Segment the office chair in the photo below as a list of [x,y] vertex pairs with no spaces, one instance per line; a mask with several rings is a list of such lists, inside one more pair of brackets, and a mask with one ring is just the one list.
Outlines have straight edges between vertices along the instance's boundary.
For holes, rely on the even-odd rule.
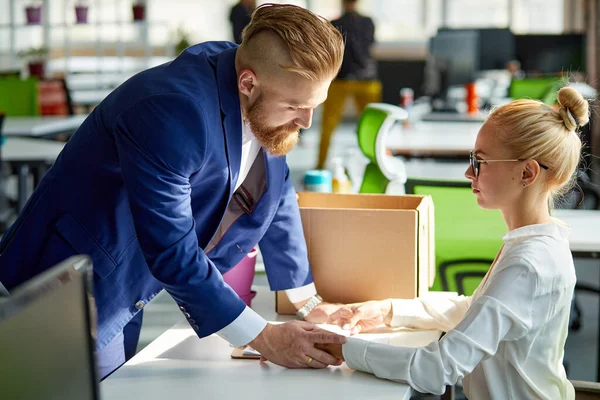
[[409,114],[403,109],[390,104],[380,103],[370,103],[362,113],[357,126],[357,131],[359,146],[364,155],[370,160],[366,168],[359,192],[366,193],[385,194],[389,183],[395,181],[404,182],[406,178],[405,166],[401,160],[387,154],[385,143],[387,137],[395,123],[407,119]]
[[[593,183],[586,172],[580,168],[577,172],[575,187],[569,191],[566,195],[556,201],[555,208],[568,209],[580,209],[595,210],[600,209],[600,191],[597,185]],[[583,315],[582,310],[577,299],[577,294],[582,291],[598,295],[600,295],[600,290],[597,286],[585,284],[580,282],[576,284],[574,293],[570,318],[570,329],[573,331],[578,331],[582,328],[583,322]]]
[[600,209],[600,187],[592,182],[587,172],[580,168],[576,171],[576,177],[575,186],[566,194],[561,198],[556,201],[555,208],[568,209],[575,209],[596,210]]
[[40,114],[39,110],[38,93],[38,80],[33,78],[25,79],[4,78],[0,80],[0,111],[4,112],[6,116],[36,116]]
[[544,103],[551,106],[555,104],[557,100],[557,93],[560,87],[564,86],[564,80],[557,78],[552,77],[548,78],[529,78],[517,80],[512,80],[509,89],[509,97],[516,99],[521,99],[525,98],[529,99],[540,100]]
[[597,382],[585,381],[570,380],[574,387],[577,400],[596,400],[600,399],[600,383]]
[[465,181],[449,181],[408,178],[405,185],[407,194],[431,195],[434,203],[435,221],[435,247],[437,272],[435,280],[431,289],[437,291],[451,291],[471,296],[489,269],[502,245],[502,237],[508,231],[501,214],[496,210],[484,210],[478,206],[476,198],[472,192],[470,183]]
[[38,98],[41,115],[58,115],[65,116],[74,114],[72,100],[66,82],[64,78],[58,78],[56,79],[45,79],[38,82]]

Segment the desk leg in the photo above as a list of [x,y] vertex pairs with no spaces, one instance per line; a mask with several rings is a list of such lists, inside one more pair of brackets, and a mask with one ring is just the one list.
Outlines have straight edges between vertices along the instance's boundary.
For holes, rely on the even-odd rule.
[[48,170],[48,168],[47,164],[43,163],[39,163],[39,164],[35,166],[32,170],[33,178],[34,179],[33,184],[34,189],[37,188],[37,187]]
[[27,164],[20,164],[18,167],[18,189],[17,212],[20,214],[24,208],[27,200],[28,194],[28,182],[29,168]]

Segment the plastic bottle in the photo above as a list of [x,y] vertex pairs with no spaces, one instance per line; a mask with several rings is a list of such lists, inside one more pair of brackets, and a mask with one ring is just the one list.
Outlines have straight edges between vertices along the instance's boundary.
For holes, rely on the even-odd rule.
[[332,179],[331,172],[326,170],[310,170],[305,173],[304,180],[304,190],[308,192],[313,192],[332,193]]
[[476,84],[473,82],[465,85],[466,91],[466,96],[465,100],[467,105],[467,113],[472,114],[477,113],[479,110],[478,97],[476,89]]
[[333,158],[332,161],[333,176],[332,179],[332,193],[351,193],[352,185],[351,187],[351,182],[347,175],[341,158]]
[[[402,88],[400,91],[400,107],[406,110],[410,114],[412,106],[414,102],[414,93],[413,89],[409,88]],[[410,119],[407,119],[401,122],[405,128],[411,127],[411,123]]]

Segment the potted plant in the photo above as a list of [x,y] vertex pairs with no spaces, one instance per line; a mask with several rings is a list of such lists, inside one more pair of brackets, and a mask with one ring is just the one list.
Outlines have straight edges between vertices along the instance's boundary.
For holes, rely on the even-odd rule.
[[42,3],[39,1],[30,1],[25,7],[26,18],[27,24],[31,25],[40,24],[42,17]]
[[86,0],[76,0],[75,5],[76,24],[86,24],[88,20],[88,12],[89,8],[88,1]]
[[35,77],[42,79],[45,74],[45,66],[47,58],[48,53],[48,49],[44,47],[38,48],[32,48],[19,52],[19,56],[27,61],[28,68],[30,76]]
[[189,39],[189,34],[184,28],[180,26],[177,31],[177,42],[175,46],[175,51],[177,55],[181,54],[185,49],[191,45]]
[[146,5],[146,1],[144,0],[135,0],[133,4],[132,3],[133,19],[135,21],[143,21],[145,18]]

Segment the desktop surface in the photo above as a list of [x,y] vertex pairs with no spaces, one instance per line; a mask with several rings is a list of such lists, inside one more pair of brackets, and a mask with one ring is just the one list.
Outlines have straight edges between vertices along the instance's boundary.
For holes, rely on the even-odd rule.
[[[408,385],[380,379],[372,375],[352,370],[345,365],[322,370],[310,369],[287,369],[268,362],[263,364],[251,359],[239,360],[230,358],[233,349],[226,341],[215,335],[200,339],[186,322],[175,326],[167,331],[100,384],[102,399],[119,400],[143,399],[148,400],[163,400],[167,398],[181,398],[200,397],[208,399],[222,398],[227,399],[243,398],[247,400],[272,400],[334,399],[359,400],[372,398],[396,400],[409,399],[412,391]],[[275,294],[265,286],[254,286],[258,296],[252,301],[252,308],[268,320],[283,322],[294,317],[287,315],[276,315],[275,310]],[[389,344],[413,347],[423,346],[438,339],[441,332],[433,330],[425,331],[404,330],[397,333],[389,340]]]

